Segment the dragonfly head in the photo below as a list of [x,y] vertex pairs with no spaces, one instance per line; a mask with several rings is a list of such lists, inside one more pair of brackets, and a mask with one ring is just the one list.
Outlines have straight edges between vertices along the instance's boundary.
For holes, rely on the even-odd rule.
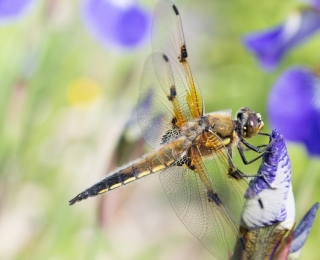
[[260,114],[259,113],[255,113],[254,111],[247,107],[242,107],[237,111],[236,116],[236,123],[237,127],[236,128],[239,135],[245,138],[250,138],[254,136],[260,132],[264,125]]

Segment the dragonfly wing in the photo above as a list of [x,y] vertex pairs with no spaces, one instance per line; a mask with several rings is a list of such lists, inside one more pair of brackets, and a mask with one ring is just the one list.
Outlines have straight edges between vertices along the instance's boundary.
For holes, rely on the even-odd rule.
[[193,120],[203,115],[203,102],[200,90],[197,85],[195,79],[188,61],[188,57],[179,13],[177,9],[172,3],[166,1],[162,1],[157,4],[154,17],[152,36],[153,55],[147,59],[141,81],[140,97],[138,105],[138,120],[143,133],[144,138],[149,145],[156,148],[162,143],[167,143],[179,136],[178,129],[184,124]]
[[160,179],[163,187],[177,215],[192,234],[201,241],[201,242],[216,259],[229,259],[232,253],[236,240],[237,235],[229,219],[226,214],[224,209],[208,199],[208,193],[207,189],[196,172],[182,166],[175,166],[164,170],[160,174]]
[[179,102],[183,103],[187,102],[189,110],[193,118],[196,118],[203,115],[203,99],[190,65],[188,61],[188,54],[184,35],[182,26],[181,17],[177,8],[174,4],[168,1],[160,1],[156,6],[152,32],[152,47],[154,53],[164,53],[172,63],[172,65],[180,76],[182,82],[180,84],[181,86],[185,86],[187,92],[185,98],[181,96]]
[[[151,55],[146,59],[141,81],[139,99],[137,109],[138,121],[145,140],[148,145],[154,148],[158,148],[161,144],[170,140],[175,139],[180,135],[174,123],[174,119],[175,117],[172,103],[168,98],[170,87],[161,86],[158,80],[155,69],[153,65],[153,59],[160,58],[158,54],[156,58]],[[163,75],[164,78],[169,75]],[[167,64],[161,64],[165,66]],[[161,68],[165,70],[165,67]]]
[[230,168],[235,168],[229,153],[227,149],[223,144],[219,137],[212,133],[205,133],[205,135],[211,135],[207,138],[211,140],[216,139],[214,142],[219,143],[218,148],[209,148],[205,145],[201,145],[197,147],[202,159],[205,170],[205,173],[210,185],[218,195],[222,202],[229,216],[232,220],[236,228],[238,229],[240,224],[240,218],[241,214],[245,201],[244,195],[245,191],[248,187],[247,180],[238,174],[233,175],[229,174]]
[[137,110],[139,124],[146,142],[152,147],[157,148],[161,145],[169,142],[179,137],[179,128],[185,123],[193,120],[186,101],[187,92],[185,87],[179,74],[173,65],[171,61],[166,58],[165,54],[161,53],[153,53],[146,61],[140,85],[140,93]]

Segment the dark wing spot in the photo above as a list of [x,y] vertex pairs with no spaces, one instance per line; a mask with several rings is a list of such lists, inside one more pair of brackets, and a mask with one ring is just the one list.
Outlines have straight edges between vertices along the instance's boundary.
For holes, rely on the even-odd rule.
[[176,127],[177,120],[176,117],[173,117],[171,122],[174,127]]
[[169,101],[172,101],[176,96],[177,95],[175,86],[174,85],[170,87],[170,95],[168,97]]
[[172,6],[174,11],[176,15],[180,15],[179,14],[177,7],[174,5]]
[[217,193],[216,193],[211,190],[210,189],[207,193],[207,195],[209,202],[214,202],[218,207],[222,202]]
[[180,61],[182,62],[186,61],[185,60],[188,56],[186,46],[184,43],[181,47],[181,54]]
[[169,62],[169,60],[166,54],[163,54],[163,59],[167,62]]

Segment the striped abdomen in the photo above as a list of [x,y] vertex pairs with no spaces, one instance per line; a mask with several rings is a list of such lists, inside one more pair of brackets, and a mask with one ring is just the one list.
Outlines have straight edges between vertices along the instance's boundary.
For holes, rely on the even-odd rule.
[[128,165],[123,168],[116,171],[101,181],[97,183],[91,187],[77,195],[76,197],[69,201],[70,205],[87,198],[101,194],[119,187],[153,173],[157,172],[169,166],[181,157],[185,150],[184,145],[184,139],[179,139],[163,147],[156,152],[150,154],[143,158],[132,162]]

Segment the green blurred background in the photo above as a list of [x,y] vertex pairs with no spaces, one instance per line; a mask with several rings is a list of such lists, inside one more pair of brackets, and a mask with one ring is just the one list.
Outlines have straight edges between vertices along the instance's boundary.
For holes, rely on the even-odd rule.
[[[133,118],[139,90],[139,83],[144,60],[151,51],[149,36],[143,45],[133,50],[122,52],[106,48],[94,40],[84,27],[80,14],[81,1],[48,0],[37,4],[25,15],[13,23],[0,25],[0,116],[2,125],[0,138],[0,259],[191,259],[211,259],[211,255],[187,230],[176,216],[161,186],[158,176],[151,176],[100,197],[92,198],[70,207],[67,202],[81,191],[97,181],[114,168],[149,151],[139,136],[139,131],[133,121],[128,127],[128,121]],[[285,68],[296,65],[316,66],[320,36],[315,37],[289,54],[276,72],[267,74],[258,67],[253,56],[246,51],[241,43],[243,34],[275,25],[283,20],[298,4],[294,1],[283,1],[271,0],[258,3],[252,0],[216,1],[175,1],[181,13],[191,63],[205,99],[206,112],[232,108],[233,114],[242,106],[249,106],[263,115],[266,126],[266,131],[270,131],[266,110],[268,93],[274,81]],[[319,200],[320,164],[316,158],[310,159],[302,146],[288,144],[293,167],[293,185],[296,202],[296,220],[300,220],[313,203]],[[317,217],[300,259],[320,259],[318,244],[320,237],[320,217]],[[244,172],[255,174],[260,163],[241,167]],[[144,1],[139,2],[152,13],[157,1]],[[241,165],[237,157],[237,165]]]

